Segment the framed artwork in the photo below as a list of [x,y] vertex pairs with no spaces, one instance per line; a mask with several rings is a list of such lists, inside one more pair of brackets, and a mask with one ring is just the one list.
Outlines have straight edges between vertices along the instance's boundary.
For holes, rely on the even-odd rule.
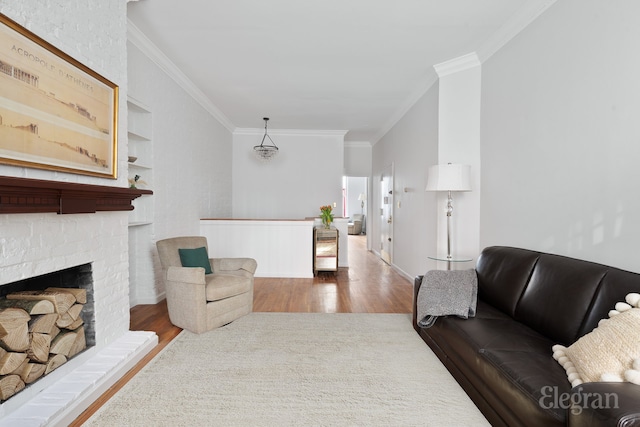
[[117,175],[117,132],[118,86],[98,74],[0,13],[0,163],[96,176],[115,179]]

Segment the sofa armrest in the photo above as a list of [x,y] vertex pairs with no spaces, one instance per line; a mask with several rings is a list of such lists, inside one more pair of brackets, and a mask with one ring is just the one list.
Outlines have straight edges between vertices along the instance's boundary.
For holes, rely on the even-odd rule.
[[206,284],[204,271],[204,268],[198,267],[168,267],[166,275],[166,281],[185,283],[204,285]]
[[603,427],[607,426],[630,427],[640,427],[640,386],[626,382],[618,383],[596,382],[582,384],[573,388],[571,392],[571,406],[567,414],[569,427]]
[[257,263],[255,259],[249,258],[216,258],[214,259],[210,259],[211,265],[214,272],[219,271],[229,271],[244,270],[252,274],[254,274],[257,268]]
[[165,279],[165,288],[168,312],[171,323],[181,328],[186,329],[194,333],[200,333],[208,330],[207,317],[206,282],[204,268],[198,267],[169,267],[166,272]]
[[413,300],[412,305],[412,310],[413,326],[416,331],[418,331],[421,329],[417,323],[417,297],[422,283],[423,275],[419,275],[414,278]]

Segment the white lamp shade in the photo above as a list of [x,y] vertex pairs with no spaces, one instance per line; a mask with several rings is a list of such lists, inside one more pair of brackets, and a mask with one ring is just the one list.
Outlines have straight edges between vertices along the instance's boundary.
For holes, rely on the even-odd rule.
[[361,201],[365,201],[366,199],[366,194],[364,193],[360,193],[358,197],[358,200]]
[[435,165],[430,167],[428,171],[427,184],[425,191],[471,191],[470,176],[470,165],[450,164],[446,164],[444,165]]

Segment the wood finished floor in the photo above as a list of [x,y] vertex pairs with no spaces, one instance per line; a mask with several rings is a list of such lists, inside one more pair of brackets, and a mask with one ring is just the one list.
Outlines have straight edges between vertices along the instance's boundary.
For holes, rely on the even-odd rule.
[[[321,272],[312,279],[271,278],[255,278],[254,295],[254,312],[305,312],[328,313],[411,313],[413,293],[411,282],[399,274],[392,268],[366,249],[366,236],[349,236],[349,268],[340,268],[337,273]],[[80,426],[179,334],[181,329],[170,324],[165,300],[155,305],[139,305],[131,309],[130,316],[131,330],[155,331],[160,343],[149,354],[89,407],[69,426]]]

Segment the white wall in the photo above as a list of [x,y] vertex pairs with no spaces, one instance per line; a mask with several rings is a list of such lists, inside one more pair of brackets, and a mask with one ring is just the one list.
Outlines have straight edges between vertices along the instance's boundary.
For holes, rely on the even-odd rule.
[[320,216],[320,206],[336,203],[335,213],[342,214],[342,185],[344,150],[344,132],[309,132],[281,131],[269,128],[269,134],[279,148],[279,154],[268,163],[263,163],[254,156],[253,147],[260,144],[265,130],[236,130],[233,135],[233,171],[232,175],[233,189],[233,217],[237,219],[243,218],[254,219],[297,219]]
[[372,158],[372,145],[368,142],[361,142],[345,141],[344,154],[344,175],[348,176],[363,177],[367,177],[371,176]]
[[[510,245],[562,254],[615,266],[633,271],[640,271],[636,245],[640,230],[640,169],[637,165],[640,154],[640,131],[637,120],[640,115],[640,57],[632,54],[640,37],[640,29],[633,20],[640,15],[640,3],[630,0],[617,2],[615,8],[598,0],[573,0],[556,3],[481,65],[480,164],[473,175],[480,187],[480,209],[474,221],[479,221],[479,249],[491,245]],[[404,175],[411,169],[404,153],[429,153],[419,169],[425,174],[428,165],[447,161],[445,151],[454,149],[432,136],[418,140],[425,127],[438,134],[438,102],[444,105],[452,100],[445,81],[438,101],[438,85],[434,86],[373,148],[372,192],[371,209],[375,210],[379,203],[377,184],[382,168],[393,162],[395,167],[395,196],[406,206],[401,189],[411,184]],[[436,249],[436,230],[432,228],[437,211],[434,194],[421,196],[425,198],[421,216],[403,214],[403,208],[394,208],[394,265],[411,276],[436,266],[423,260]],[[379,248],[379,229],[376,216],[372,216],[368,229],[374,251]],[[464,117],[467,106],[452,107],[454,117]],[[459,229],[458,238],[476,238]],[[431,110],[424,108],[425,97],[431,99]],[[459,90],[464,84],[456,81],[452,89]],[[464,196],[455,196],[461,203],[459,209],[464,207]]]
[[[481,183],[480,178],[481,163],[480,158],[480,142],[481,66],[475,52],[435,66],[439,76],[438,164],[453,163],[471,165],[471,192],[452,192],[453,212],[450,223],[451,252],[454,259],[471,259],[475,261],[480,251],[479,244],[479,228]],[[444,257],[447,253],[447,194],[439,191],[436,195],[438,202],[438,257]],[[467,263],[456,266],[469,269],[474,264]]]
[[620,0],[613,5],[599,0],[566,0],[555,4],[483,65],[482,110],[482,162],[481,245],[512,245],[552,252],[590,260],[640,272],[640,260],[637,249],[640,232],[640,126],[640,58],[638,52],[640,1]]
[[436,253],[437,214],[435,193],[425,192],[427,170],[429,165],[438,163],[438,83],[430,87],[427,91],[384,137],[373,146],[373,159],[371,189],[369,203],[370,215],[367,222],[367,231],[373,251],[379,253],[380,246],[380,233],[379,220],[380,194],[379,181],[383,169],[393,162],[394,168],[393,253],[392,263],[409,278],[424,273],[430,264],[427,257]]
[[153,136],[154,158],[153,165],[155,210],[154,225],[157,239],[199,232],[199,219],[209,216],[229,216],[231,212],[231,171],[232,135],[179,85],[155,64],[137,47],[128,43],[130,95],[150,106],[153,117]]
[[[635,119],[639,116],[638,56],[633,54],[639,30],[633,21],[640,5],[630,0],[616,2],[616,8],[595,0],[557,2],[482,65],[480,141],[481,174],[480,211],[475,219],[480,222],[479,248],[495,244],[520,246],[570,255],[640,271],[633,238],[639,235],[638,223],[640,170],[636,164],[640,153],[639,134]],[[374,252],[379,249],[378,219],[379,193],[377,180],[384,166],[395,163],[394,265],[410,277],[435,267],[426,257],[435,253],[438,229],[436,195],[424,192],[427,166],[444,160],[438,148],[439,84],[434,85],[372,149],[370,174],[361,175],[364,165],[358,161],[366,157],[366,147],[347,144],[344,148],[329,135],[327,147],[313,135],[277,135],[277,128],[269,132],[281,149],[280,157],[270,164],[260,164],[251,157],[251,147],[259,143],[263,131],[236,134],[233,139],[232,206],[231,217],[279,218],[315,216],[321,203],[340,202],[340,176],[370,176],[368,236]],[[227,182],[222,178],[210,186],[224,192]],[[211,216],[228,215],[223,208]],[[455,199],[464,204],[463,195]],[[457,236],[464,240],[464,231]]]

